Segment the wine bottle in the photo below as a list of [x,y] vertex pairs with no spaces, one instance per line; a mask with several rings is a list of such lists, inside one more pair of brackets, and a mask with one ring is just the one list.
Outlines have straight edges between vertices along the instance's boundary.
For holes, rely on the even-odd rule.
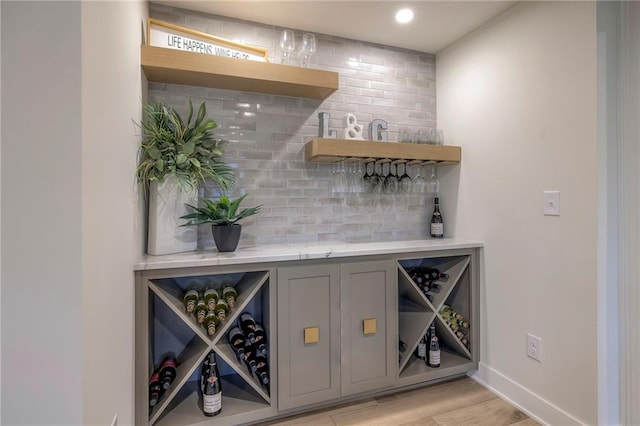
[[222,299],[219,299],[216,304],[215,309],[215,313],[218,317],[220,321],[225,321],[226,319],[227,314],[229,311],[229,307],[226,301]]
[[175,357],[171,355],[169,355],[164,358],[159,368],[159,376],[162,384],[162,388],[165,390],[169,388],[176,376],[177,370],[177,361]]
[[234,308],[238,295],[238,294],[235,288],[231,286],[225,286],[222,292],[224,300],[225,300],[230,308]]
[[229,331],[227,335],[228,340],[235,352],[238,360],[244,361],[244,357],[245,337],[240,328],[236,326]]
[[257,323],[256,324],[254,333],[255,337],[255,344],[257,353],[263,356],[267,357],[267,338],[266,333],[261,324]]
[[203,371],[201,375],[203,379],[202,388],[202,410],[205,416],[211,417],[220,414],[222,407],[222,389],[219,372],[217,366],[215,353],[212,349],[207,356],[207,361],[203,366]]
[[427,268],[426,272],[429,276],[430,281],[440,281],[447,282],[449,278],[449,274],[441,272],[439,269],[433,268]]
[[269,380],[268,367],[267,358],[261,355],[257,355],[255,359],[256,363],[256,368],[255,372],[262,386],[267,390],[269,386]]
[[437,335],[435,329],[435,324],[432,324],[430,331],[430,338],[428,360],[428,366],[434,368],[440,367],[440,348]]
[[434,209],[431,220],[430,225],[430,236],[433,238],[444,238],[444,225],[442,216],[440,212],[439,205],[439,198],[435,196],[434,201]]
[[194,312],[196,305],[198,301],[198,291],[195,289],[189,289],[185,294],[183,300],[186,312],[190,314]]
[[218,291],[214,288],[209,288],[205,291],[204,296],[204,300],[206,304],[209,311],[214,311],[219,297]]
[[215,312],[211,311],[208,311],[205,317],[204,324],[204,326],[207,331],[208,335],[213,336],[215,333],[219,325],[220,321],[218,317]]
[[151,377],[149,383],[149,406],[154,407],[159,401],[164,391],[160,378],[159,372],[155,372]]
[[248,369],[250,373],[256,373],[256,357],[255,348],[248,338],[245,337],[245,342],[243,358],[244,358],[244,362]]
[[199,299],[195,309],[195,313],[197,321],[199,324],[203,324],[208,310],[207,306],[203,298]]
[[251,314],[247,312],[243,312],[240,316],[239,323],[240,321],[240,327],[246,338],[251,344],[255,343],[255,336],[256,322]]

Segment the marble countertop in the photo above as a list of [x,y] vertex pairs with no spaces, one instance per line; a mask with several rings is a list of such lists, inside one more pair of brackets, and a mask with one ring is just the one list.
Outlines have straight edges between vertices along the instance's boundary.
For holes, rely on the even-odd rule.
[[344,242],[334,242],[266,245],[240,248],[234,252],[224,253],[217,252],[215,249],[156,256],[147,255],[134,265],[134,270],[153,270],[171,268],[231,265],[241,264],[334,258],[404,253],[408,252],[476,248],[483,247],[483,243],[478,241],[450,238],[441,239],[433,239],[380,242],[348,243]]

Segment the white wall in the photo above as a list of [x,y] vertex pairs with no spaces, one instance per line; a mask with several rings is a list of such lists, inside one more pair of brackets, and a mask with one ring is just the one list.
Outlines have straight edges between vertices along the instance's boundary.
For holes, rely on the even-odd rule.
[[134,182],[139,130],[133,123],[140,120],[143,85],[139,59],[142,29],[142,22],[146,20],[147,7],[145,2],[129,1],[125,2],[84,2],[82,8],[82,203],[83,298],[83,374],[86,378],[83,396],[83,425],[109,425],[116,413],[120,425],[133,424],[133,335],[134,331],[133,312],[134,283],[132,265],[142,251],[140,233],[141,214]]
[[[440,174],[443,194],[454,198],[444,199],[443,211],[452,234],[485,241],[485,279],[481,292],[482,338],[481,368],[476,376],[548,424],[597,423],[596,305],[597,189],[596,5],[584,2],[521,2],[477,31],[437,55],[438,126],[444,129],[450,144],[462,145],[462,165]],[[543,216],[543,190],[561,190],[561,217]],[[526,357],[526,334],[530,332],[542,338],[542,364]]]
[[133,424],[133,264],[141,252],[141,216],[133,180],[138,142],[133,120],[140,120],[142,80],[139,63],[142,23],[146,16],[146,2],[2,2],[2,118],[1,211],[2,353],[2,424],[109,425],[117,413],[121,425]]
[[82,283],[81,226],[83,215],[81,197],[81,133],[80,2],[10,2],[2,1],[2,35],[2,191],[2,261],[2,425],[82,424],[82,316],[81,299]]

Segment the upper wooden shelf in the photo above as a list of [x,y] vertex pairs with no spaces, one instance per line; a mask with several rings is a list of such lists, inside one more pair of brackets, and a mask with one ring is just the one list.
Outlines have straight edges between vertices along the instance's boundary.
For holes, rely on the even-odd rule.
[[149,81],[165,83],[179,84],[289,96],[323,100],[338,89],[338,73],[334,72],[269,63],[245,60],[188,52],[178,50],[141,45],[141,64],[146,76]]
[[310,162],[334,162],[344,159],[353,159],[363,161],[385,160],[396,161],[402,161],[431,164],[435,166],[458,164],[461,159],[461,148],[457,146],[401,143],[338,139],[315,138],[305,144],[305,159]]

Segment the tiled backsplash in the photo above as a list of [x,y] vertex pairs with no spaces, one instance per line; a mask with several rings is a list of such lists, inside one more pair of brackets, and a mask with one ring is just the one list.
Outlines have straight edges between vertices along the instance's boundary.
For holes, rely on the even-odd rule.
[[[331,194],[330,187],[332,165],[308,163],[304,160],[304,143],[318,134],[318,112],[328,112],[331,116],[330,129],[341,132],[343,115],[353,112],[365,129],[364,138],[369,138],[368,123],[377,117],[389,123],[388,141],[397,141],[398,129],[405,127],[412,131],[436,126],[435,59],[434,55],[324,35],[316,34],[318,46],[311,67],[339,72],[340,89],[324,101],[177,85],[149,83],[149,99],[164,100],[182,113],[186,112],[189,98],[197,105],[206,100],[208,116],[217,122],[216,137],[229,140],[224,157],[236,170],[237,183],[232,196],[249,193],[242,205],[246,207],[263,204],[262,212],[243,221],[243,231],[240,246],[293,242],[344,241],[352,242],[427,238],[427,222],[432,210],[425,194]],[[271,61],[279,61],[278,41],[281,28],[150,4],[150,17],[229,39],[266,48]],[[199,234],[199,245],[206,248],[213,245],[210,228],[202,225]],[[200,194],[210,198],[217,195],[215,188],[204,188]],[[298,43],[304,31],[295,30]]]

